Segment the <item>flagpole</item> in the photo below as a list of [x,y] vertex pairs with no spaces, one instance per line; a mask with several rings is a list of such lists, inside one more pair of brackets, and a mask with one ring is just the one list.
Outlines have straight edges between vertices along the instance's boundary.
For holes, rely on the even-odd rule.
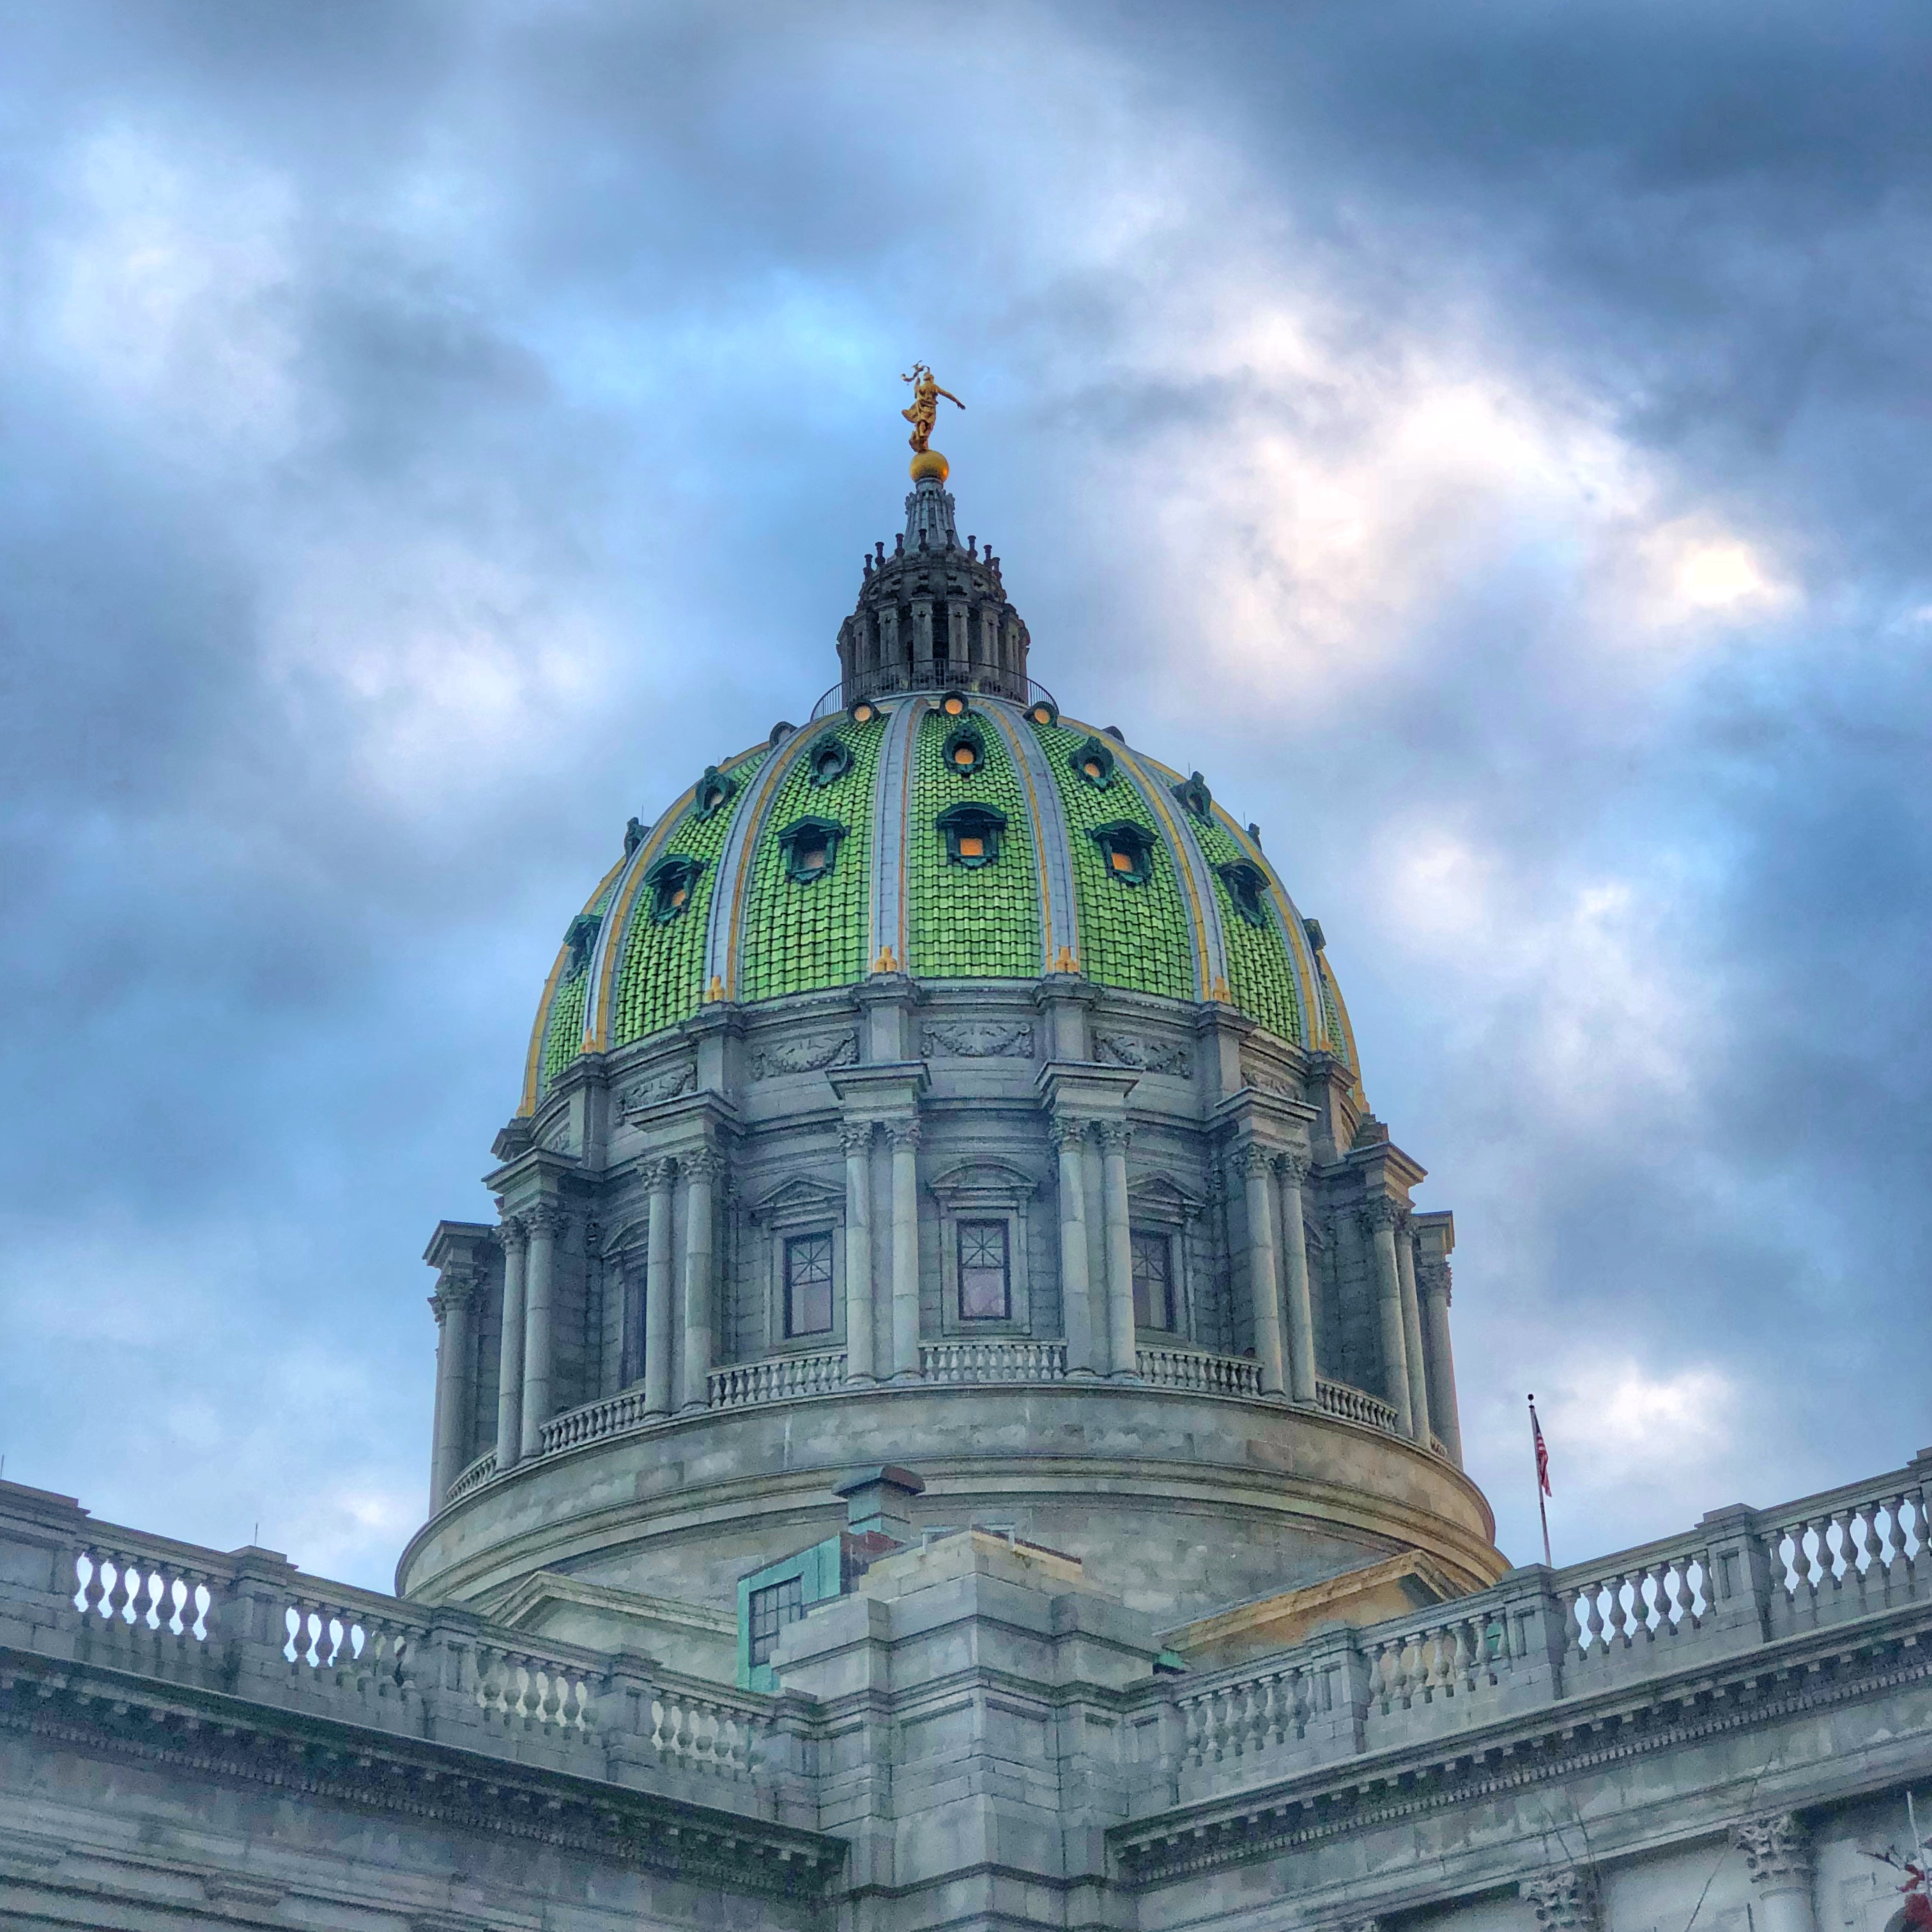
[[1527,1397],[1532,1430],[1532,1456],[1546,1568],[1553,1568],[1545,1502],[1546,1486],[1544,1472],[1544,1456],[1540,1450],[1540,1431],[1534,1405],[1533,1393]]

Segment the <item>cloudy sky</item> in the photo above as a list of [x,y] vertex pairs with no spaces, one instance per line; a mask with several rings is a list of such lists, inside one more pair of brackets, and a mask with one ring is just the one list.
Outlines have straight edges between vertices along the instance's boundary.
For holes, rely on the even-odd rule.
[[514,1107],[530,1016],[561,932],[637,814],[652,818],[701,764],[809,710],[868,544],[895,527],[904,484],[900,371],[922,356],[971,406],[944,426],[963,524],[999,548],[1044,682],[1256,818],[1349,992],[1373,1102],[1457,1217],[1456,1324],[1470,1456],[1515,1557],[1535,1553],[1522,1396],[1538,1391],[1554,1449],[1559,1562],[1899,1466],[1932,1437],[1928,1378],[1932,524],[1932,20],[1916,4],[1362,0],[1297,4],[835,5],[3,0],[0,24],[0,1034],[7,1086],[0,1270],[0,1444],[8,1478],[77,1495],[100,1516],[228,1547],[260,1536],[318,1572],[382,1586],[424,1501],[434,1334],[420,1250],[437,1218],[483,1218],[490,1139]]

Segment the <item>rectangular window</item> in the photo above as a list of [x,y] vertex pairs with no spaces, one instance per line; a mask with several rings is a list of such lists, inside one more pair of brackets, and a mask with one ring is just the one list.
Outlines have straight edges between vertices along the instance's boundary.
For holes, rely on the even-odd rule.
[[958,1224],[958,1256],[961,1318],[965,1321],[1010,1319],[1011,1308],[1007,1226],[1004,1221],[962,1221]]
[[749,1660],[753,1666],[765,1664],[770,1658],[782,1629],[803,1617],[802,1579],[795,1576],[764,1588],[753,1591],[749,1596]]
[[832,1329],[833,1245],[830,1232],[789,1238],[784,1243],[784,1325],[787,1337],[830,1334]]
[[1172,1247],[1171,1237],[1166,1234],[1135,1231],[1130,1236],[1135,1318],[1137,1326],[1168,1330],[1176,1327],[1172,1277]]

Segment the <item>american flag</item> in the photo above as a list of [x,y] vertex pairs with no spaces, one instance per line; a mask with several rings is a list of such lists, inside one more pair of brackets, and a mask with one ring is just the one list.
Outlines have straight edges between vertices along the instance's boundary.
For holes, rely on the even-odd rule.
[[1541,1495],[1554,1496],[1549,1476],[1549,1456],[1547,1447],[1532,1399],[1530,1406],[1537,1474]]

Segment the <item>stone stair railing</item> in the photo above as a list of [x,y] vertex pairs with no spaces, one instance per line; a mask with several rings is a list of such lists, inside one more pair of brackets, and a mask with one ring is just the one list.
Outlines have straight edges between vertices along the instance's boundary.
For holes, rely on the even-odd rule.
[[430,1737],[506,1760],[632,1784],[760,1815],[807,1814],[793,1741],[773,1728],[777,1700],[689,1678],[648,1662],[533,1639],[454,1607],[424,1605],[305,1576],[279,1553],[250,1548],[225,1554],[94,1522],[70,1499],[0,1483],[0,1645],[65,1665],[92,1665],[405,1736]]

